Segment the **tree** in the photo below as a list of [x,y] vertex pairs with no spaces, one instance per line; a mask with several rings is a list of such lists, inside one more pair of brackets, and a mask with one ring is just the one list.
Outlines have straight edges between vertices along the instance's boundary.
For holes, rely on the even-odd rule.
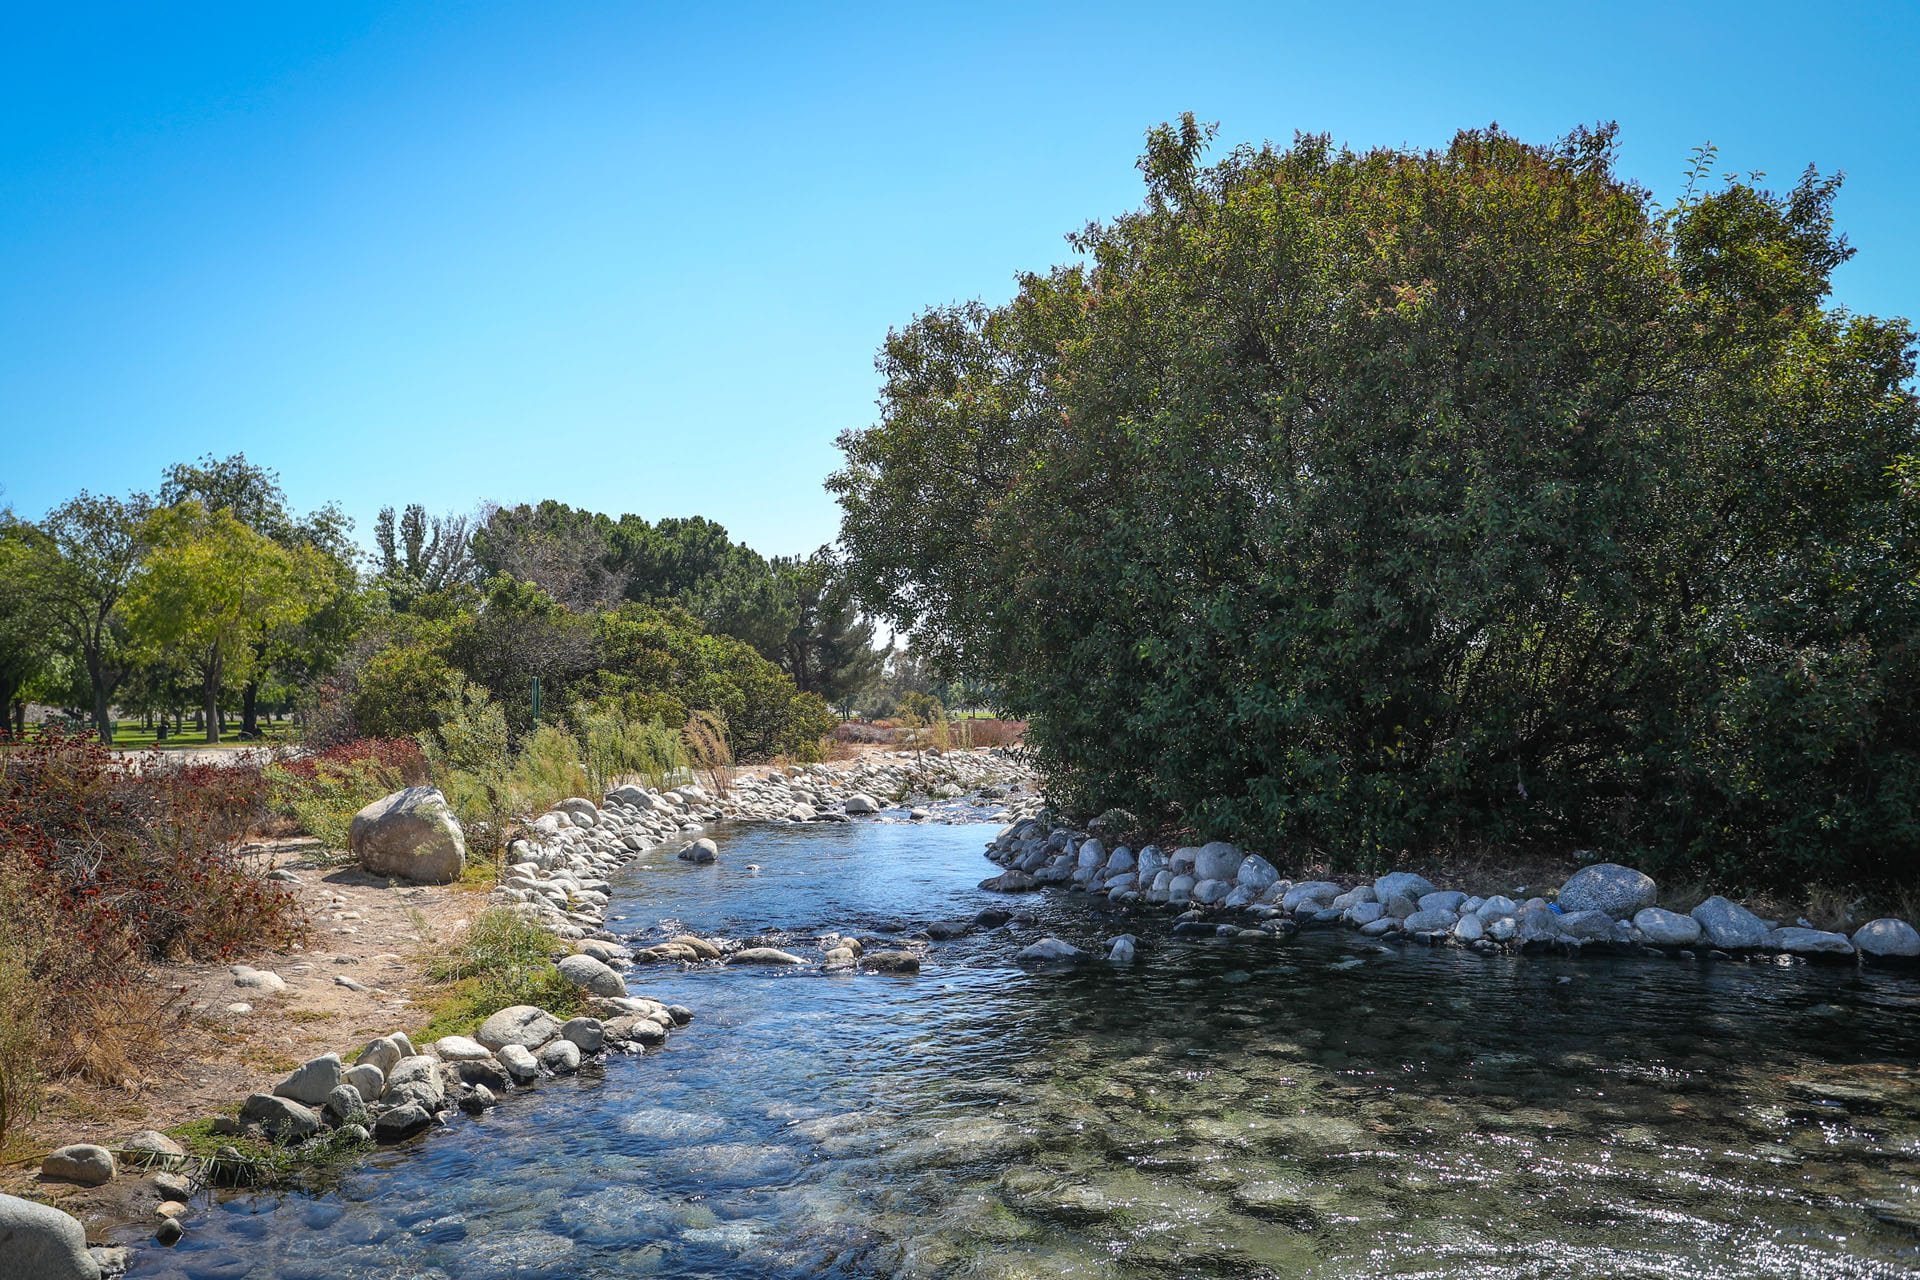
[[621,598],[626,585],[612,549],[613,522],[605,516],[546,500],[536,506],[492,507],[472,534],[472,556],[485,577],[509,577],[533,585],[569,610],[584,611],[607,606]]
[[210,512],[199,501],[190,499],[151,514],[142,535],[153,549],[128,591],[127,608],[135,632],[149,655],[176,654],[192,665],[200,677],[207,742],[220,742],[220,695],[230,683],[247,683],[257,674],[263,636],[306,619],[327,599],[334,584],[329,558],[313,547],[286,548],[239,521],[230,507]]
[[137,493],[126,499],[96,496],[84,491],[52,510],[40,524],[46,541],[36,544],[31,561],[36,586],[59,635],[85,678],[93,723],[102,743],[113,741],[112,699],[126,673],[125,626],[118,607],[135,575],[146,546],[141,531],[152,505],[149,496]]
[[15,519],[10,510],[0,509],[0,732],[24,732],[25,701],[22,693],[35,678],[46,672],[55,652],[50,614],[38,568],[52,558],[47,536],[31,525]]
[[451,514],[429,518],[421,504],[409,504],[396,522],[393,507],[381,508],[375,523],[378,577],[395,609],[408,610],[421,595],[440,595],[471,583],[476,573],[471,522],[466,516]]
[[1605,842],[1625,854],[1746,883],[1894,877],[1920,829],[1920,673],[1917,509],[1898,479],[1920,447],[1910,326],[1826,308],[1827,278],[1849,252],[1831,226],[1835,183],[1810,172],[1783,195],[1734,180],[1663,211],[1615,172],[1611,127],[1532,147],[1497,131],[1462,132],[1445,151],[1343,151],[1317,136],[1199,161],[1210,134],[1189,119],[1149,134],[1144,207],[1072,237],[1086,262],[1024,277],[1013,302],[931,310],[886,340],[880,422],[842,436],[842,539],[858,597],[950,674],[986,680],[1029,730],[1056,798],[1088,815],[1116,805],[1168,826],[1377,865],[1406,850],[1469,841]]
[[780,653],[781,664],[800,690],[817,694],[845,715],[850,714],[852,703],[870,686],[880,672],[887,651],[874,647],[874,626],[857,612],[850,584],[830,548],[822,548],[811,557],[777,560],[774,567],[785,597],[790,601],[790,623]]

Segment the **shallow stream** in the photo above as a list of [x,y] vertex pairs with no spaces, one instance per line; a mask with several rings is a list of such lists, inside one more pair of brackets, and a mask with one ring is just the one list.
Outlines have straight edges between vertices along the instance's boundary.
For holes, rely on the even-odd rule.
[[[1272,943],[1169,940],[1163,918],[1129,925],[1076,902],[978,892],[991,827],[860,824],[723,830],[719,865],[697,868],[651,854],[619,875],[609,925],[618,932],[792,933],[796,952],[812,934],[965,917],[990,904],[1040,911],[1042,925],[933,944],[918,977],[736,969],[631,971],[633,989],[694,1008],[696,1020],[663,1049],[513,1095],[497,1110],[382,1152],[325,1197],[236,1195],[194,1216],[176,1249],[141,1248],[135,1277],[452,1280],[504,1277],[1596,1277],[1879,1277],[1920,1273],[1920,977],[1826,966],[1498,957],[1406,946],[1382,954],[1343,930]],[[1011,962],[1018,947],[1050,932],[1088,948],[1129,927],[1143,938],[1138,967],[1026,973]]]

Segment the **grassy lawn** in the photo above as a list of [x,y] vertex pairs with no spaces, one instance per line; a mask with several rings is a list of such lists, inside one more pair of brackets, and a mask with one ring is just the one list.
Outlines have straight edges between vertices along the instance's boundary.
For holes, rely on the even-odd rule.
[[[116,721],[114,746],[119,749],[135,750],[208,749],[214,746],[203,741],[203,733],[196,731],[190,723],[181,735],[171,736],[164,742],[157,741],[155,729],[147,728],[139,721]],[[255,741],[239,739],[237,726],[231,726],[215,749],[235,749],[266,745],[283,745],[294,741],[293,727],[284,721],[271,726],[263,726],[264,737]]]

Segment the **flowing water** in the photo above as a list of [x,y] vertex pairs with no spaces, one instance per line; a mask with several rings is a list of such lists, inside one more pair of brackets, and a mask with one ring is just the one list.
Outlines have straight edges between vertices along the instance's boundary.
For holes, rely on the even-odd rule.
[[990,828],[858,824],[733,830],[715,868],[647,858],[619,876],[610,927],[625,933],[672,927],[739,938],[768,927],[806,934],[966,916],[989,904],[1038,911],[1042,924],[934,944],[917,978],[758,970],[632,971],[630,986],[696,1011],[666,1048],[512,1096],[500,1109],[379,1154],[327,1196],[234,1195],[191,1219],[184,1244],[138,1253],[135,1276],[277,1278],[712,1277],[1883,1277],[1920,1271],[1920,978],[1824,967],[1682,961],[1513,959],[1410,947],[1379,954],[1346,933],[1309,933],[1289,942],[1170,941],[1160,921],[1141,923],[1142,963],[1132,970],[1021,971],[1011,957],[1046,931],[1088,947],[1130,926],[1070,900],[1006,900],[976,891]]

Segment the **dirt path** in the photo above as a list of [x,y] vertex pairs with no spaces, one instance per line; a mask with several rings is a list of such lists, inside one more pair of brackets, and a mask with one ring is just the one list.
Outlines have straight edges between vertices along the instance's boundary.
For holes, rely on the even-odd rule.
[[[154,1053],[118,1086],[68,1080],[52,1084],[31,1130],[43,1148],[81,1141],[113,1147],[140,1128],[162,1129],[231,1111],[247,1094],[265,1090],[299,1063],[332,1050],[350,1055],[375,1036],[416,1026],[425,1018],[410,1006],[411,994],[423,987],[425,954],[458,934],[487,903],[478,886],[394,887],[306,840],[265,841],[252,849],[262,865],[286,871],[311,925],[307,943],[297,951],[237,956],[235,963],[276,975],[285,989],[242,985],[231,964],[162,965],[153,972],[164,1007],[155,1011]],[[37,1159],[0,1170],[0,1188],[54,1203],[83,1220],[91,1234],[106,1226],[148,1219],[156,1199],[148,1181],[124,1175],[98,1190],[39,1180]]]

